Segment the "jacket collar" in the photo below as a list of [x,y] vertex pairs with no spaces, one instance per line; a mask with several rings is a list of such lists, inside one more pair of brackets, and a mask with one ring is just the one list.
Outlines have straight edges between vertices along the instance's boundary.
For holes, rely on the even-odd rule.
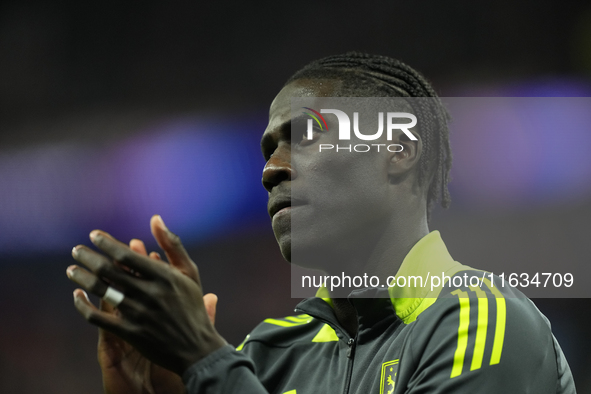
[[[451,276],[460,271],[470,268],[453,260],[448,251],[438,231],[432,231],[415,244],[404,259],[395,276],[404,278],[415,277],[418,283],[423,283],[423,286],[390,287],[387,292],[374,288],[362,289],[352,292],[348,298],[356,308],[359,317],[360,329],[382,319],[384,314],[394,314],[407,325],[415,320],[418,316],[435,302],[443,287],[443,283],[431,289],[431,276]],[[301,302],[296,309],[332,323],[336,321],[332,308],[333,304],[328,291],[324,286],[317,291],[316,298],[308,299]],[[383,302],[384,298],[389,298],[390,302]]]

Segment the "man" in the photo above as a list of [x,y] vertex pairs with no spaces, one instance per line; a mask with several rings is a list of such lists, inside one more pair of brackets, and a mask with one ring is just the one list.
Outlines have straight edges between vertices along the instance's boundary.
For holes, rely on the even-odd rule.
[[[319,268],[332,275],[341,270],[379,277],[424,277],[432,272],[444,273],[446,284],[429,290],[419,286],[388,289],[371,285],[344,295],[321,288],[317,297],[305,300],[296,307],[297,316],[263,321],[235,351],[213,328],[216,299],[214,295],[202,295],[198,271],[177,237],[168,230],[158,215],[151,219],[152,232],[171,264],[164,264],[154,251],[149,256],[140,240],[131,240],[129,247],[96,229],[90,239],[105,255],[99,254],[82,245],[74,248],[72,255],[92,272],[70,265],[67,276],[85,289],[105,299],[99,311],[78,288],[74,293],[75,306],[90,322],[100,327],[99,356],[106,393],[218,393],[402,393],[497,392],[575,393],[571,372],[544,316],[517,291],[493,286],[497,279],[453,261],[438,233],[428,231],[428,212],[439,198],[444,206],[449,205],[448,176],[451,163],[446,114],[431,86],[419,73],[403,63],[386,57],[350,53],[315,61],[294,75],[271,104],[269,124],[260,143],[267,163],[263,171],[263,184],[269,193],[269,212],[280,249],[286,260]],[[333,97],[406,97],[419,123],[410,131],[400,127],[378,141],[401,147],[368,155],[319,151],[319,143],[332,144],[337,136],[333,119],[303,137],[295,126],[291,98],[305,98],[316,104]],[[467,275],[482,277],[480,285],[450,284]],[[429,97],[428,101],[411,101],[416,97]]]

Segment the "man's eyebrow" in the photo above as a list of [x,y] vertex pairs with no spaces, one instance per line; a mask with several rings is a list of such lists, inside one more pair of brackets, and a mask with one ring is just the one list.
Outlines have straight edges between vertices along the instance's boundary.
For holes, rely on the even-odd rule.
[[[291,122],[295,120],[299,120],[304,117],[304,114],[295,117],[287,120],[279,125],[280,134],[283,139],[290,139],[291,126]],[[265,148],[275,145],[274,139],[270,133],[266,133],[262,136],[260,144],[264,155],[265,153]]]

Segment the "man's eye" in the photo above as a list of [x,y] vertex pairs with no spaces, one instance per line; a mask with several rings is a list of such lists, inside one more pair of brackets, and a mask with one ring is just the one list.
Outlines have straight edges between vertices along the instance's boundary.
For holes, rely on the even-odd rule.
[[315,126],[310,131],[307,127],[302,131],[300,135],[301,137],[299,141],[298,141],[300,145],[308,145],[316,141],[320,138],[320,134],[323,132],[320,128],[320,127]]

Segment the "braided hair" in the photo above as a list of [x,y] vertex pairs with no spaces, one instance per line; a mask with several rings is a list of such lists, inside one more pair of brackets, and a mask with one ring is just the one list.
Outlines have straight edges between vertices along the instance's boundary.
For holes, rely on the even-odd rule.
[[287,81],[285,85],[299,79],[337,79],[343,81],[343,90],[355,97],[417,97],[430,99],[409,100],[420,122],[420,134],[423,145],[422,155],[419,160],[418,182],[422,185],[429,181],[427,191],[427,211],[429,216],[432,207],[438,200],[445,209],[450,205],[451,199],[447,185],[450,179],[449,175],[452,161],[448,127],[449,115],[429,82],[418,72],[401,61],[388,57],[355,52],[326,57],[312,62],[298,71]]

